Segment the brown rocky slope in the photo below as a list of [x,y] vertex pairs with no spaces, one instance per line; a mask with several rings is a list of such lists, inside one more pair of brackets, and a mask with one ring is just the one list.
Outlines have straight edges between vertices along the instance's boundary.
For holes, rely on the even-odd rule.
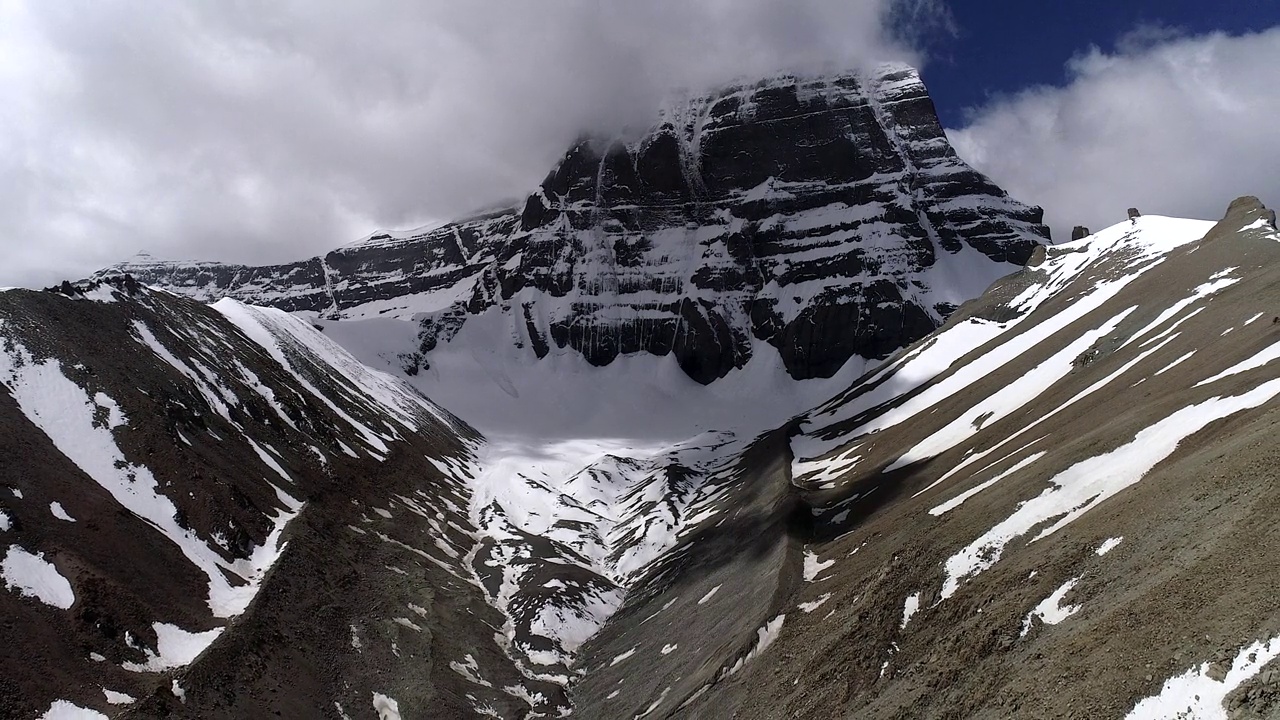
[[[1054,718],[1275,717],[1280,646],[1280,577],[1273,557],[1280,546],[1277,436],[1280,344],[1280,239],[1271,213],[1253,198],[1241,198],[1218,224],[1146,216],[1046,252],[959,311],[947,324],[797,423],[791,436],[792,466],[767,470],[777,499],[769,510],[754,513],[732,498],[661,567],[585,651],[586,678],[574,688],[576,705],[586,717],[793,718]],[[765,437],[756,452],[779,453],[776,438]]]

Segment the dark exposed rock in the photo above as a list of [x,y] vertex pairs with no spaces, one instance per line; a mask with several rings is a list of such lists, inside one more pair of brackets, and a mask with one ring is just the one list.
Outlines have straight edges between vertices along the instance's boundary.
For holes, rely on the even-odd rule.
[[901,65],[814,79],[783,75],[668,104],[653,127],[635,141],[587,136],[575,143],[518,212],[512,210],[401,236],[385,234],[301,263],[261,268],[203,263],[131,262],[103,273],[128,271],[146,282],[207,300],[227,295],[249,302],[340,317],[392,316],[420,321],[422,359],[461,330],[471,316],[492,308],[510,316],[516,344],[543,356],[554,346],[571,347],[597,366],[629,353],[673,354],[688,375],[706,384],[743,365],[765,344],[774,347],[795,378],[832,376],[850,357],[881,358],[935,329],[955,306],[1024,264],[1048,234],[1039,208],[1021,205],[961,161],[948,144],[928,94],[914,69]]
[[1089,228],[1082,226],[1075,226],[1072,231],[1071,240],[1074,241],[1082,239],[1089,236],[1091,234]]
[[1131,207],[1127,211],[1127,215],[1128,219],[1133,220],[1141,216],[1141,214],[1137,208]]

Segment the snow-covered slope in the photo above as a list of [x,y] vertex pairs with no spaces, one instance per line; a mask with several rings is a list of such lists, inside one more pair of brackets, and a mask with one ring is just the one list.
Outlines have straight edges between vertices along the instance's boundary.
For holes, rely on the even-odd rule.
[[[0,567],[6,592],[0,592],[0,664],[5,674],[0,717],[131,712],[135,716],[247,717],[273,713],[302,718],[371,710],[371,692],[399,702],[407,711],[428,705],[455,717],[485,706],[508,716],[565,704],[561,686],[533,681],[520,672],[491,631],[504,617],[487,604],[482,582],[468,562],[480,535],[469,519],[477,433],[400,380],[366,367],[301,319],[278,310],[249,307],[227,299],[212,308],[128,282],[82,286],[69,294],[12,290],[0,293],[0,423]],[[492,686],[475,688],[450,663],[482,663]],[[424,670],[427,656],[442,661]]]
[[[1280,602],[1275,595],[1277,546],[1274,424],[1280,404],[1280,333],[1272,318],[1280,302],[1280,239],[1272,212],[1244,197],[1217,223],[1145,216],[1038,254],[1027,269],[1002,281],[932,334],[799,419],[788,440],[795,457],[773,477],[791,482],[791,503],[776,504],[790,524],[752,551],[716,545],[716,528],[726,515],[764,535],[770,516],[741,518],[754,501],[732,492],[632,591],[632,600],[585,650],[586,678],[574,689],[578,708],[590,716],[751,717],[1268,717],[1277,710],[1277,674],[1267,664],[1280,653]],[[708,611],[726,593],[732,604]]]
[[917,73],[907,66],[884,66],[871,73],[849,72],[814,78],[778,76],[668,103],[656,125],[637,138],[588,137],[575,144],[520,209],[499,212],[413,233],[381,234],[316,259],[271,268],[159,261],[144,256],[105,270],[97,277],[128,275],[207,302],[229,296],[246,302],[320,314],[329,319],[387,318],[415,322],[420,338],[402,364],[426,368],[464,326],[490,314],[502,317],[504,344],[541,358],[556,348],[571,348],[597,366],[637,352],[674,356],[683,372],[705,384],[744,366],[759,352],[777,353],[793,378],[832,377],[849,359],[879,359],[931,331],[960,303],[981,293],[991,281],[1018,268],[1048,235],[1039,210],[1016,202],[954,155]]

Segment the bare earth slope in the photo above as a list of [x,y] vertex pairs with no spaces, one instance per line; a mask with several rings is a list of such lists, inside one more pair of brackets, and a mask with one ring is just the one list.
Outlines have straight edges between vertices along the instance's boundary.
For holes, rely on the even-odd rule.
[[584,679],[573,689],[577,710],[586,717],[814,718],[1073,718],[1274,717],[1280,708],[1280,631],[1277,447],[1280,340],[1280,239],[1272,214],[1253,198],[1241,198],[1218,224],[1146,216],[1048,251],[959,311],[946,325],[795,423],[788,454],[773,435],[762,437],[742,459],[754,474],[772,475],[772,500],[761,510],[758,479],[743,484],[633,591],[621,611],[583,651]]

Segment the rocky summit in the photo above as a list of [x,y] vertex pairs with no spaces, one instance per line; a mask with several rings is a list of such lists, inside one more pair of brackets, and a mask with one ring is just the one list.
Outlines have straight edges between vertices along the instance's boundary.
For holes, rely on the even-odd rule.
[[1116,225],[1045,246],[1038,216],[966,168],[947,147],[914,72],[896,67],[820,79],[773,78],[671,103],[653,128],[626,141],[583,139],[520,209],[484,214],[440,228],[379,235],[312,261],[272,268],[142,261],[42,291],[0,292],[0,718],[631,719],[1064,718],[1268,720],[1280,716],[1280,482],[1280,235],[1274,213],[1255,197],[1238,198],[1217,221],[1114,211]]
[[782,75],[667,103],[656,125],[636,138],[583,137],[520,207],[414,233],[382,233],[319,258],[282,266],[256,267],[136,259],[103,271],[99,277],[128,273],[141,281],[209,302],[224,296],[292,311],[311,311],[332,319],[380,317],[412,318],[421,324],[419,350],[404,361],[426,367],[436,346],[451,341],[476,314],[501,313],[510,343],[542,358],[554,347],[574,349],[596,366],[635,352],[674,356],[687,375],[706,384],[745,364],[760,351],[777,352],[792,378],[830,377],[851,358],[880,359],[933,330],[961,303],[1022,264],[1049,235],[1040,210],[1017,202],[963,162],[951,149],[917,71],[905,66],[885,66],[872,73],[845,73],[813,78]]

